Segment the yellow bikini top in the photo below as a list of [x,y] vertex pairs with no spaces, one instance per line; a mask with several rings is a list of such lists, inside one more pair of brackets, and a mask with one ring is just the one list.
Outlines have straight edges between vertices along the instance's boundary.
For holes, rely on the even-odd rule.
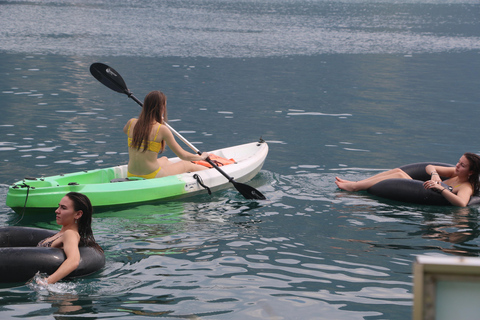
[[[162,147],[162,143],[160,142],[155,141],[158,135],[161,124],[160,124],[157,129],[154,139],[155,140],[149,141],[147,141],[147,150],[150,151],[157,153],[158,153],[161,151]],[[133,140],[129,135],[128,138],[128,145],[130,148]],[[130,132],[131,121],[130,121],[128,129],[128,135]]]

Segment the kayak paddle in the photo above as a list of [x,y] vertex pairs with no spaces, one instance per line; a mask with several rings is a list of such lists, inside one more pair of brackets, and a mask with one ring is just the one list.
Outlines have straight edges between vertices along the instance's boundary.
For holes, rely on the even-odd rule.
[[[93,63],[90,67],[90,72],[97,80],[109,88],[117,92],[125,94],[136,102],[143,108],[143,103],[135,97],[127,87],[125,82],[119,73],[112,68],[102,63]],[[261,192],[248,185],[237,182],[233,178],[229,176],[212,161],[208,157],[206,161],[226,178],[246,199],[265,200],[266,198]],[[167,123],[164,123],[173,133],[196,153],[201,155],[202,153]]]

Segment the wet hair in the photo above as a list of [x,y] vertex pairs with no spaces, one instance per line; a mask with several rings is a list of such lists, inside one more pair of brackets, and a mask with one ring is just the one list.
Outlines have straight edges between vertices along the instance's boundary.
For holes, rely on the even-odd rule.
[[469,181],[473,188],[473,194],[477,194],[479,192],[480,186],[480,156],[477,156],[479,155],[472,153],[468,152],[463,155],[468,159],[469,163],[469,170],[473,172],[472,173],[469,177]]
[[93,207],[88,197],[83,194],[76,192],[70,192],[65,195],[73,202],[75,212],[76,211],[82,211],[83,213],[81,217],[77,221],[78,226],[78,230],[80,237],[80,241],[79,245],[82,246],[94,247],[98,250],[103,252],[103,250],[96,242],[91,227],[93,211]]
[[[163,124],[167,119],[167,111],[166,107],[167,99],[166,95],[160,91],[153,91],[148,93],[144,100],[143,107],[133,131],[132,144],[130,145],[138,150],[143,148],[142,153],[148,150],[148,144],[147,142],[154,123],[156,122]],[[161,141],[161,152],[165,151],[165,141]]]

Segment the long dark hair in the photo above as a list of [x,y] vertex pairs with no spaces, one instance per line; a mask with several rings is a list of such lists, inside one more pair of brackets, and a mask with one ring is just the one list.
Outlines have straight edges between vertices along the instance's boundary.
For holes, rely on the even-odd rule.
[[472,173],[469,177],[468,181],[469,181],[473,188],[473,194],[477,194],[479,192],[480,186],[480,157],[476,154],[467,152],[464,155],[467,159],[469,162],[469,170],[473,172]]
[[[154,121],[163,124],[167,119],[167,111],[166,107],[167,99],[166,95],[160,91],[152,91],[145,97],[142,110],[133,131],[132,143],[131,146],[139,150],[143,147],[142,153],[148,150],[148,140]],[[165,141],[161,141],[161,152],[165,151]]]
[[94,247],[98,250],[103,252],[103,249],[96,243],[91,226],[93,212],[93,208],[91,203],[88,197],[83,194],[76,192],[70,192],[65,195],[74,203],[74,210],[77,211],[81,210],[83,213],[81,217],[77,221],[78,226],[78,230],[80,237],[80,241],[79,245],[82,246]]

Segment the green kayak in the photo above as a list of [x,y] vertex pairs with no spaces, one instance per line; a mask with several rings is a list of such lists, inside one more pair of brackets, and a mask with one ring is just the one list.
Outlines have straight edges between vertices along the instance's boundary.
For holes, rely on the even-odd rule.
[[[153,179],[127,178],[127,164],[118,166],[39,178],[26,178],[10,186],[7,195],[6,204],[18,213],[25,212],[55,210],[62,197],[70,191],[80,192],[88,196],[95,208],[139,203],[196,194],[206,192],[204,185],[214,191],[230,187],[230,183],[220,172],[213,168],[206,170]],[[245,182],[253,178],[261,169],[268,153],[268,144],[262,141],[215,150],[208,152],[227,159],[234,159],[235,163],[220,167],[224,172],[239,182]],[[179,158],[170,158],[172,162],[179,161]]]

